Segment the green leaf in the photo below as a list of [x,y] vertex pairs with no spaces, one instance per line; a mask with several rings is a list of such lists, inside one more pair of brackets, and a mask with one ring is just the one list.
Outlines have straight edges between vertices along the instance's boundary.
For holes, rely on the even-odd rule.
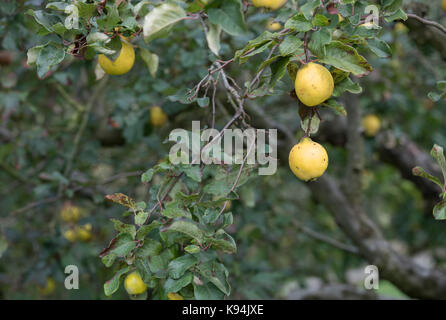
[[147,183],[151,181],[155,172],[157,172],[152,168],[146,171],[146,172],[142,174],[141,178],[141,182],[143,183]]
[[143,225],[146,221],[149,215],[149,212],[141,210],[136,213],[134,217],[135,224],[139,226]]
[[141,226],[138,230],[136,234],[136,238],[137,240],[141,240],[145,238],[147,234],[151,232],[152,230],[157,228],[161,226],[162,224],[158,221],[154,220],[156,221],[151,222],[150,224]]
[[112,39],[105,34],[100,32],[93,32],[89,34],[88,35],[86,39],[88,44],[88,47],[94,49],[95,52],[101,53],[107,55],[112,55],[116,53],[117,52],[106,47],[106,44],[110,42],[111,40]]
[[166,282],[164,284],[164,288],[165,292],[170,293],[178,292],[179,291],[184,287],[185,287],[191,283],[193,279],[193,274],[189,272],[177,280],[170,278],[168,278]]
[[187,253],[191,254],[195,254],[200,252],[201,250],[201,248],[199,246],[195,245],[189,245],[184,248],[184,249]]
[[194,282],[193,284],[194,290],[194,295],[197,300],[220,300],[224,298],[224,295],[216,286],[209,282],[202,285],[199,285]]
[[103,14],[96,19],[97,24],[98,26],[102,31],[106,30],[110,30],[116,26],[121,20],[118,10],[114,4],[107,4],[106,7],[106,13]]
[[221,26],[217,24],[215,24],[209,23],[209,27],[206,36],[207,41],[209,49],[217,56],[219,56],[219,51],[221,47],[220,40],[221,30]]
[[126,233],[122,233],[117,236],[118,237],[113,238],[108,247],[103,250],[100,254],[101,258],[107,255],[111,254],[114,255],[109,259],[113,259],[113,256],[117,257],[124,257],[128,255],[136,246],[136,242],[133,239],[133,237]]
[[144,40],[147,42],[157,38],[164,37],[170,30],[173,25],[178,22],[182,20],[187,16],[185,12],[182,7],[174,3],[168,2],[170,3],[163,3],[156,7],[148,13],[145,17],[143,27]]
[[49,44],[42,48],[39,52],[37,56],[36,62],[38,77],[43,78],[50,69],[52,67],[62,62],[65,56],[65,50],[60,46],[52,42],[49,43]]
[[24,13],[33,16],[35,20],[43,29],[38,33],[41,35],[45,35],[53,32],[54,31],[52,27],[52,25],[57,24],[55,23],[60,22],[56,15],[49,14],[41,10],[33,11],[35,10],[29,9]]
[[335,87],[333,92],[333,96],[335,97],[339,97],[343,93],[347,91],[354,94],[359,94],[362,92],[362,88],[358,83],[354,82],[347,76],[346,78],[338,83],[335,84]]
[[275,61],[270,65],[271,71],[270,87],[274,87],[279,80],[284,76],[287,69],[287,66],[290,61],[290,57],[288,56],[286,57],[281,57]]
[[197,266],[197,269],[200,275],[205,279],[209,281],[217,287],[221,291],[226,295],[229,295],[231,289],[227,279],[228,275],[228,271],[223,264],[214,262],[206,262],[208,263],[203,263]]
[[446,92],[441,94],[440,94],[436,92],[429,92],[428,95],[429,99],[430,99],[435,102],[437,102],[441,100],[442,99],[446,98]]
[[416,176],[419,176],[427,179],[436,184],[442,189],[443,189],[443,184],[440,179],[427,173],[424,169],[418,166],[412,169],[412,173]]
[[133,240],[135,238],[136,234],[136,227],[133,225],[123,223],[120,221],[116,219],[109,219],[113,222],[115,229],[115,230],[119,231],[120,234],[126,233],[132,236]]
[[261,35],[254,39],[249,41],[247,45],[242,49],[235,52],[234,59],[240,58],[240,63],[242,63],[246,61],[248,57],[252,56],[261,52],[262,52],[267,49],[272,40],[274,36],[271,32],[267,31],[261,34]]
[[[320,119],[315,115],[314,115],[310,118],[311,117],[306,117],[305,119],[301,121],[301,127],[304,132],[308,132],[310,134],[314,134],[318,132],[319,127],[320,123]],[[311,122],[310,120],[311,118]]]
[[200,165],[185,165],[180,168],[181,171],[185,173],[188,177],[197,182],[201,182],[202,176]]
[[135,259],[134,264],[136,267],[144,282],[146,283],[150,282],[150,280],[152,273],[150,269],[148,259]]
[[165,207],[165,209],[161,211],[161,214],[166,217],[172,219],[174,218],[185,217],[191,218],[192,217],[190,212],[183,208],[182,207],[182,202],[180,201],[173,201],[168,203]]
[[42,48],[43,48],[47,45],[45,44],[46,45],[41,45],[30,48],[27,52],[27,64],[30,66],[35,66],[37,59],[38,56]]
[[402,10],[400,9],[399,8],[396,12],[391,15],[387,16],[385,16],[384,20],[387,22],[391,22],[397,20],[401,20],[406,21],[408,18],[407,14]]
[[75,4],[76,5],[78,9],[79,17],[89,20],[94,14],[96,10],[96,4],[94,3],[87,3],[79,1],[76,1]]
[[292,35],[288,35],[281,43],[279,46],[279,51],[282,56],[285,56],[297,54],[301,51],[303,52],[302,45],[303,47],[303,41],[297,36]]
[[442,91],[446,91],[446,81],[444,80],[440,81],[438,81],[437,84],[437,88]]
[[156,79],[156,73],[158,69],[159,61],[159,56],[155,54],[144,48],[140,48],[140,53],[142,58],[146,64],[152,77]]
[[207,208],[204,213],[202,217],[202,221],[204,224],[208,224],[213,223],[218,219],[219,215],[219,211],[214,208]]
[[198,259],[192,255],[188,254],[184,255],[171,261],[168,266],[168,273],[170,278],[177,279],[181,277],[182,277],[187,270],[198,263]]
[[320,14],[316,14],[312,20],[312,24],[315,26],[322,27],[330,25],[330,20],[325,16]]
[[433,214],[436,220],[446,220],[446,200],[443,200],[435,206],[433,210]]
[[311,21],[307,20],[303,14],[296,14],[286,21],[284,28],[289,29],[296,32],[306,32],[312,29],[313,27]]
[[173,222],[169,227],[168,227],[164,230],[169,231],[173,231],[177,232],[182,233],[194,239],[200,243],[202,242],[204,237],[204,233],[197,225],[192,222],[181,220]]
[[328,29],[324,28],[318,31],[317,31],[312,34],[311,39],[308,45],[309,49],[315,54],[319,56],[323,56],[326,55],[326,51],[325,46],[331,42],[332,40],[332,35],[331,33]]
[[443,148],[440,146],[435,144],[432,149],[431,152],[431,156],[436,160],[440,167],[442,171],[444,180],[446,183],[446,160],[444,155]]
[[383,5],[382,7],[384,11],[390,12],[394,12],[402,7],[403,1],[404,0],[385,0],[384,2],[383,0]]
[[365,75],[371,72],[373,69],[367,61],[363,56],[359,55],[355,48],[350,46],[346,45],[339,41],[333,41],[326,46],[326,55],[322,56],[319,61],[326,64],[331,65],[339,69],[344,71],[353,73],[354,75],[361,76]]
[[124,267],[126,268],[121,269],[114,275],[112,279],[109,280],[104,283],[104,292],[106,296],[110,296],[119,289],[120,279],[122,275],[126,273],[130,270],[129,266]]
[[306,18],[307,19],[311,19],[312,17],[313,11],[322,4],[321,0],[308,0],[304,5],[300,7],[300,9],[303,14]]
[[220,6],[217,8],[210,8],[207,13],[210,22],[216,25],[220,25],[223,30],[227,33],[233,36],[241,35],[246,30],[244,18],[242,11],[242,6],[241,1],[237,0],[226,0],[221,2]]
[[[222,228],[226,228],[228,226],[233,224],[233,214],[230,212],[223,214],[222,218],[223,222]],[[248,207],[254,207],[255,203],[247,203],[249,204]],[[253,193],[252,193],[253,195],[255,194]],[[254,202],[253,200],[252,202]]]
[[162,250],[162,245],[159,241],[151,239],[145,239],[144,242],[143,246],[137,249],[135,253],[136,256],[142,258],[153,257],[159,255]]
[[337,114],[345,116],[347,115],[347,112],[343,106],[338,102],[334,99],[329,99],[329,100],[323,103],[322,105],[326,107],[328,107],[334,110]]
[[375,38],[368,41],[369,47],[369,49],[379,57],[382,58],[387,58],[391,57],[392,53],[392,51],[390,47],[385,41],[378,39],[380,38]]
[[296,76],[299,69],[299,65],[296,63],[292,62],[287,65],[287,72],[289,76],[293,83],[295,82]]
[[212,247],[217,250],[220,250],[226,253],[232,254],[236,252],[237,250],[237,248],[234,241],[231,236],[232,241],[221,239],[210,239],[210,242]]
[[[214,195],[218,197],[222,197],[227,195],[230,193],[238,174],[238,168],[234,166],[234,170],[229,173],[225,172],[221,172],[218,176],[204,187],[203,191],[210,194]],[[240,187],[245,184],[248,180],[253,169],[249,166],[244,166],[238,182],[237,186]]]

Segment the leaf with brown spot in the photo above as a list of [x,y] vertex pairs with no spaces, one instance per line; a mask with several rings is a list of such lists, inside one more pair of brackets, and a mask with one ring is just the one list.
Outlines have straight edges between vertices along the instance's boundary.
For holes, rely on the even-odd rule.
[[137,209],[137,206],[135,201],[129,197],[121,193],[114,193],[116,194],[107,195],[106,194],[105,199],[119,204],[121,205],[129,208],[135,210]]

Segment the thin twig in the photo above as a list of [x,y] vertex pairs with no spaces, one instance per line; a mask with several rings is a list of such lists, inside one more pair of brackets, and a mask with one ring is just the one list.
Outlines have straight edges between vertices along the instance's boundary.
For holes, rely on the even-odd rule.
[[105,86],[108,78],[106,76],[97,86],[91,96],[86,108],[82,111],[83,115],[82,119],[77,132],[74,139],[72,151],[68,159],[64,172],[64,176],[68,178],[71,171],[74,158],[76,157],[80,147],[80,142],[87,125],[92,107],[93,107],[100,93]]
[[355,254],[359,254],[359,250],[355,247],[351,245],[345,244],[313,230],[294,221],[293,225],[307,235],[312,238],[330,245],[331,246],[350,253]]
[[411,13],[407,14],[408,17],[419,21],[420,22],[426,25],[434,27],[446,34],[446,27],[436,22],[431,20],[425,19],[415,14],[409,14]]

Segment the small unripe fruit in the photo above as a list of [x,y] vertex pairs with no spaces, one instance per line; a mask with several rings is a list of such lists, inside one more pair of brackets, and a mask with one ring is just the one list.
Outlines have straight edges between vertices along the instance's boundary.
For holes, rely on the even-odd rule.
[[375,115],[371,114],[366,116],[362,119],[362,124],[366,136],[371,137],[375,136],[379,131],[381,127],[381,122],[379,118]]
[[224,212],[229,212],[231,210],[232,206],[232,202],[231,200],[227,200],[225,203],[225,208]]
[[55,291],[56,283],[54,279],[50,277],[47,277],[45,287],[39,287],[38,290],[40,294],[46,296],[50,295]]
[[71,229],[69,229],[65,231],[64,236],[69,242],[75,242],[77,238],[77,235],[75,231]]
[[150,109],[150,123],[155,127],[162,127],[167,121],[167,116],[164,112],[162,108],[158,106],[155,106]]
[[168,299],[171,300],[184,300],[184,298],[180,295],[177,293],[168,293]]
[[288,0],[252,0],[253,5],[256,7],[264,7],[271,10],[276,10],[283,6],[287,1]]
[[92,236],[91,231],[92,227],[90,223],[77,227],[75,233],[76,231],[76,238],[80,240],[81,241],[86,242],[90,240],[91,240]]
[[400,33],[407,33],[409,30],[403,23],[399,22],[397,23],[396,23],[394,28],[395,32]]
[[315,179],[323,175],[328,166],[328,155],[324,147],[308,138],[304,138],[291,149],[289,156],[289,166],[292,171],[300,180],[307,181]]
[[76,206],[74,206],[69,203],[65,203],[61,211],[61,217],[63,221],[71,223],[75,223],[79,220],[80,216],[80,208]]
[[135,295],[142,294],[147,290],[147,286],[143,281],[141,277],[137,271],[135,271],[126,276],[124,283],[124,286],[126,290],[129,295]]
[[295,92],[300,101],[305,105],[311,107],[322,103],[332,96],[334,88],[334,81],[330,72],[322,65],[314,63],[308,63],[299,69],[296,76],[295,85]]
[[275,22],[274,19],[270,19],[269,21],[268,19],[267,25],[267,29],[270,31],[277,31],[281,29],[282,29],[282,25],[278,22]]

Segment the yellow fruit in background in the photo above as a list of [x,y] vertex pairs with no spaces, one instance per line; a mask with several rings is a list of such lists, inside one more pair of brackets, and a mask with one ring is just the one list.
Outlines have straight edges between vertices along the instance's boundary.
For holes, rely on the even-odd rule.
[[56,283],[54,279],[50,277],[47,277],[45,287],[39,287],[38,290],[41,295],[45,295],[46,296],[50,295],[54,292],[56,287]]
[[89,223],[87,223],[87,224],[77,227],[75,231],[76,233],[76,238],[84,242],[86,242],[92,239],[92,235],[91,231],[92,229],[92,225]]
[[231,210],[232,206],[232,201],[230,200],[228,200],[224,203],[226,204],[225,211],[225,212],[229,212]]
[[75,242],[77,238],[77,234],[73,229],[69,229],[65,231],[64,236],[69,242]]
[[136,295],[144,293],[147,289],[147,286],[143,281],[141,277],[137,271],[136,271],[126,276],[124,283],[124,286],[128,294],[132,295]]
[[158,106],[155,106],[150,109],[150,122],[153,126],[157,127],[161,127],[165,124],[167,120],[167,116],[164,112],[162,108]]
[[299,69],[296,76],[295,87],[296,94],[300,101],[307,106],[316,106],[331,97],[334,89],[334,81],[330,72],[322,65],[314,63],[308,63]]
[[177,293],[168,293],[168,299],[171,300],[184,300],[184,298],[180,295]]
[[399,22],[395,24],[394,30],[398,33],[404,33],[408,32],[409,29],[403,24],[403,23]]
[[379,118],[375,115],[371,114],[366,116],[362,119],[362,125],[364,129],[366,136],[372,137],[376,135],[379,131],[381,127],[381,122]]
[[345,19],[342,15],[338,13],[338,18],[339,22],[341,22],[345,20]]
[[127,73],[133,66],[135,59],[135,53],[132,45],[122,38],[121,42],[122,46],[118,57],[113,61],[103,54],[99,54],[98,59],[99,63],[104,72],[111,75],[121,75]]
[[261,7],[265,6],[265,5],[267,1],[268,0],[252,0],[252,4],[256,7]]
[[293,173],[300,179],[306,181],[317,178],[323,175],[328,166],[328,155],[324,147],[308,138],[304,138],[291,149],[289,156],[289,166]]
[[63,221],[68,222],[75,223],[79,220],[80,216],[80,208],[72,205],[69,203],[65,203],[61,211],[61,217]]
[[442,3],[442,8],[446,13],[446,0],[443,0]]
[[369,22],[364,23],[358,26],[360,27],[364,27],[368,29],[377,29],[379,26],[373,23],[375,22],[371,21]]
[[274,19],[269,19],[267,23],[267,29],[270,31],[277,31],[281,29],[282,29],[282,25],[278,22],[275,22]]
[[264,7],[268,9],[275,10],[276,10],[283,6],[287,1],[288,0],[252,0],[253,5],[256,7]]

